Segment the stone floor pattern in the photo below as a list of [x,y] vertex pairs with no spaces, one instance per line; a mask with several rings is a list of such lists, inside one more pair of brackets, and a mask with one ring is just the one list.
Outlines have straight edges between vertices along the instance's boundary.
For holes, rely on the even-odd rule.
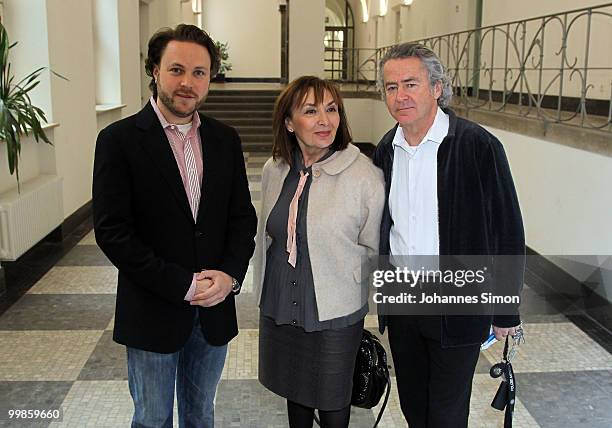
[[[117,271],[97,247],[92,231],[0,318],[0,426],[129,427],[133,408],[128,389],[124,348],[112,341],[113,316]],[[555,312],[543,297],[526,287],[523,310],[527,338],[514,363],[518,387],[518,399],[515,416],[515,427],[612,427],[612,355],[563,315]],[[216,401],[216,427],[287,427],[285,401],[261,386],[257,379],[258,347],[258,310],[252,296],[252,275],[249,271],[242,293],[237,300],[240,334],[231,344]],[[490,404],[500,381],[489,377],[489,367],[500,359],[502,347],[499,343],[481,354],[473,384],[470,427],[494,427],[503,425],[503,413],[490,408]],[[9,420],[7,409],[60,409],[63,413],[61,422]],[[261,169],[266,157],[245,154],[253,204],[260,204]],[[405,427],[396,390],[393,385],[390,401],[380,427]],[[350,427],[371,427],[379,411],[375,410],[353,409]],[[376,323],[374,315],[368,315],[365,325],[375,331]],[[387,338],[382,338],[388,349]]]

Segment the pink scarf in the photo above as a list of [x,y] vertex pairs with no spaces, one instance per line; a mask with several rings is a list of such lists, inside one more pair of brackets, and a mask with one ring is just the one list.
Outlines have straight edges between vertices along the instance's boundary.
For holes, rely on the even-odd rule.
[[295,268],[297,256],[296,226],[298,211],[298,202],[303,190],[309,174],[302,171],[300,171],[300,177],[296,191],[291,201],[289,208],[289,212],[287,230],[287,239],[286,250],[289,254],[288,263]]

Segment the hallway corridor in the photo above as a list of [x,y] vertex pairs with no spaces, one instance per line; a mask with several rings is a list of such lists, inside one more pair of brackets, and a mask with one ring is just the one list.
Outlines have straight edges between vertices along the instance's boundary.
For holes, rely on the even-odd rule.
[[[113,315],[117,272],[95,244],[94,235],[90,232],[34,285],[27,293],[0,316],[0,427],[50,426],[73,427],[129,427],[133,407],[128,391],[125,349],[112,341]],[[524,295],[523,313],[525,321],[526,339],[514,363],[518,387],[518,400],[515,416],[515,427],[612,427],[612,361],[610,337],[603,328],[592,334],[600,337],[601,346],[563,314],[554,309],[560,297],[542,297],[527,285]],[[257,379],[258,349],[258,310],[252,297],[252,271],[248,273],[243,290],[237,300],[240,335],[231,342],[216,401],[216,427],[287,427],[285,402],[261,386]],[[474,379],[470,421],[470,427],[502,426],[503,413],[493,410],[489,405],[500,381],[489,378],[489,367],[501,357],[502,345],[497,344],[481,354]],[[54,423],[8,419],[7,409],[34,409],[45,410],[62,408],[63,421]],[[268,155],[254,153],[245,157],[254,205],[259,206],[261,169]],[[380,427],[405,427],[394,387],[389,404]],[[351,427],[372,427],[377,410],[353,409]],[[365,324],[372,330],[376,330],[376,317],[369,314]],[[537,279],[528,272],[527,284]]]

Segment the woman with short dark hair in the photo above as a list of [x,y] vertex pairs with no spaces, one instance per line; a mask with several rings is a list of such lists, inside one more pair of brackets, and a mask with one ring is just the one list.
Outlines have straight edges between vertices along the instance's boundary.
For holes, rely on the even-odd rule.
[[349,422],[353,371],[367,311],[367,283],[361,280],[361,265],[365,257],[375,254],[378,248],[380,222],[384,201],[384,188],[382,173],[353,145],[340,93],[334,85],[316,77],[304,76],[290,83],[276,101],[273,119],[273,157],[266,162],[262,175],[262,204],[259,220],[254,281],[260,309],[259,379],[266,388],[287,399],[289,423],[291,428],[312,427],[314,410],[318,408],[322,427],[347,427]]

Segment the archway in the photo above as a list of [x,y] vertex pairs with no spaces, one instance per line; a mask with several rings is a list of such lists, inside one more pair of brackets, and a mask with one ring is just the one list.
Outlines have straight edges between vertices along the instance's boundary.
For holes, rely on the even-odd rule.
[[324,41],[325,49],[324,65],[325,75],[327,79],[345,81],[351,79],[349,73],[354,44],[354,21],[353,12],[348,0],[326,0],[325,29]]

